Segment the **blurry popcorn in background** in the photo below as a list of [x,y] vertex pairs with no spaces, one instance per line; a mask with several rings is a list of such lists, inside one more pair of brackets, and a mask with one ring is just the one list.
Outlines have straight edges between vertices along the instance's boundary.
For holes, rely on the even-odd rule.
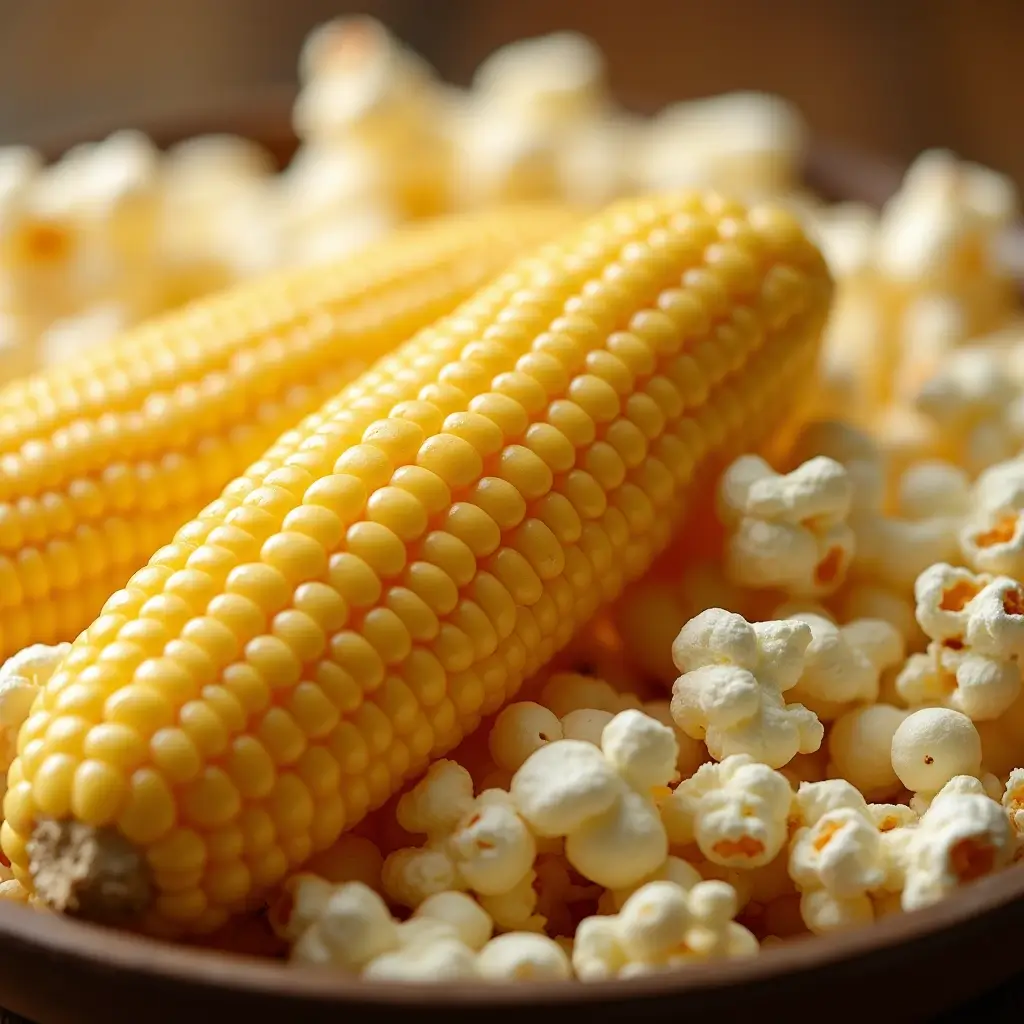
[[[602,51],[587,37],[566,31],[504,45],[482,61],[467,89],[454,87],[371,16],[336,17],[310,33],[298,59],[300,88],[291,119],[299,145],[289,165],[280,171],[258,143],[226,134],[187,139],[162,154],[138,132],[119,132],[98,143],[77,146],[51,167],[27,147],[0,148],[0,380],[11,379],[100,343],[140,319],[274,267],[321,262],[357,252],[408,220],[514,200],[558,199],[589,208],[623,194],[691,186],[716,188],[749,201],[786,198],[822,244],[839,286],[822,359],[821,408],[869,426],[895,461],[948,451],[950,434],[989,415],[992,395],[953,407],[932,377],[949,352],[998,331],[995,360],[1012,357],[1020,365],[1010,277],[995,250],[1017,209],[1016,193],[1007,178],[942,151],[925,152],[911,167],[899,192],[881,212],[853,203],[830,205],[807,193],[800,182],[809,136],[799,112],[780,97],[745,91],[672,104],[650,119],[626,111],[614,100]],[[976,439],[972,465],[980,471],[995,454]]]

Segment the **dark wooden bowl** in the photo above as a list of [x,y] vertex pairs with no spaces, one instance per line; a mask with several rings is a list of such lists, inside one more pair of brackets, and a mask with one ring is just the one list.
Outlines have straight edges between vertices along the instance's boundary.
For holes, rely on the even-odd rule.
[[[1017,938],[1024,929],[1024,866],[980,881],[926,911],[886,918],[870,928],[767,950],[753,960],[723,961],[659,976],[591,984],[466,985],[457,987],[381,985],[277,963],[176,946],[116,932],[0,901],[0,1004],[41,1024],[220,1024],[233,1019],[280,1024],[369,1024],[413,1013],[421,1024],[519,1023],[534,1012],[551,1011],[590,1022],[762,1019],[776,1021],[809,1014],[840,1020],[920,1021],[989,989],[1022,969]],[[233,131],[262,141],[284,163],[295,147],[287,122],[288,94],[275,94],[239,107],[226,103],[197,116],[143,127],[162,145],[201,132]],[[821,143],[815,147],[806,170],[807,183],[828,198],[881,203],[899,183],[899,165]],[[45,152],[58,155],[66,138],[101,138],[106,125],[39,141]]]

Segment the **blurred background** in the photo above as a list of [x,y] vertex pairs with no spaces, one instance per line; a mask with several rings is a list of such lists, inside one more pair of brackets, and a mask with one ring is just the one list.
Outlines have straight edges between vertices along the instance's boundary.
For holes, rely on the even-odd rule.
[[156,118],[230,106],[240,97],[289,94],[294,88],[297,53],[308,30],[335,14],[355,11],[377,15],[456,84],[465,83],[478,62],[498,45],[522,36],[571,27],[590,35],[606,52],[614,90],[625,105],[646,112],[672,101],[741,87],[778,92],[798,105],[817,135],[909,158],[926,146],[940,144],[1003,170],[1024,185],[1024,138],[1019,119],[1024,91],[1021,69],[1024,16],[1023,0],[533,0],[394,0],[357,4],[333,0],[0,0],[0,143],[63,140],[122,126],[146,126]]

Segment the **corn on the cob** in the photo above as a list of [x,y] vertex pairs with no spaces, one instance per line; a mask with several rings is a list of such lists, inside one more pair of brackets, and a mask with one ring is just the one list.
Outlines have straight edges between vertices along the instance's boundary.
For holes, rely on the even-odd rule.
[[437,325],[425,330],[288,433],[113,596],[44,689],[19,738],[20,757],[11,767],[1,842],[17,876],[54,904],[96,917],[122,912],[149,931],[209,930],[336,838],[495,710],[600,606],[649,565],[691,505],[698,471],[771,433],[809,378],[832,287],[823,260],[788,214],[767,207],[750,211],[714,197],[687,195],[620,203],[568,237],[523,260]]
[[515,254],[569,224],[570,214],[557,208],[513,209],[443,220],[412,229],[350,261],[286,272],[239,288],[143,325],[78,361],[0,390],[0,656],[11,654],[29,643],[71,639],[97,614],[103,602],[163,543],[283,432],[382,355],[455,306],[506,265]]

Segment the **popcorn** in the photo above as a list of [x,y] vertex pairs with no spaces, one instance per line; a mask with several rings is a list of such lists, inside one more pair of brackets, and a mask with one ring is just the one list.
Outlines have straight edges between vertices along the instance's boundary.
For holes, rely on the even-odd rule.
[[865,433],[844,422],[836,420],[816,420],[806,424],[795,440],[790,453],[790,464],[796,467],[822,456],[830,458],[844,468],[851,482],[851,510],[867,509],[872,510],[882,509],[885,500],[886,468],[877,443]]
[[474,799],[472,779],[464,768],[452,761],[441,760],[432,765],[424,778],[397,801],[396,814],[399,825],[408,832],[425,834],[428,842],[424,847],[399,849],[387,856],[382,869],[382,885],[390,898],[400,904],[416,908],[429,897],[448,890],[470,889],[479,894],[498,895],[511,891],[532,870],[536,852],[536,841],[523,819],[518,815],[510,797],[499,791],[485,791]]
[[650,874],[666,859],[669,843],[651,795],[664,788],[674,775],[677,752],[673,731],[635,710],[621,712],[604,728],[600,749],[580,740],[564,739],[538,748],[514,775],[510,792],[519,813],[537,835],[551,837],[564,836],[566,860],[583,876],[609,889],[623,888]]
[[971,491],[969,477],[965,471],[952,463],[934,459],[913,463],[899,478],[897,501],[900,513],[906,519],[917,521],[938,517],[956,518],[965,514],[969,508]]
[[880,672],[903,661],[903,640],[892,626],[881,620],[862,620],[840,627],[819,615],[798,612],[790,616],[791,620],[805,623],[811,629],[812,639],[805,651],[805,663],[799,681],[792,691],[792,697],[811,709],[823,721],[837,718],[848,705],[856,703],[871,703],[878,699]]
[[910,703],[942,703],[979,721],[998,718],[1017,698],[1022,684],[1017,658],[1024,649],[1024,588],[1012,578],[978,575],[940,562],[923,572],[915,586],[918,622],[933,641],[926,655],[911,660],[897,679],[896,686],[901,695]]
[[850,523],[856,539],[856,552],[851,570],[854,579],[900,592],[910,591],[919,575],[931,565],[955,560],[959,547],[959,519],[941,516],[918,520],[897,519],[873,512],[858,512],[851,516]]
[[863,619],[882,620],[889,623],[901,636],[907,649],[914,650],[924,646],[925,638],[916,620],[914,600],[895,589],[862,581],[854,581],[847,585],[838,596],[836,606],[839,621],[851,622]]
[[614,890],[606,890],[607,903],[612,911],[619,911],[633,892],[649,882],[658,881],[670,882],[688,891],[703,880],[700,872],[693,865],[679,857],[670,855],[659,868],[633,885]]
[[793,795],[788,781],[779,773],[743,754],[728,756],[720,764],[710,763],[699,768],[693,777],[680,783],[660,808],[671,845],[678,848],[694,842],[709,861],[727,867],[755,868],[767,864],[775,858],[788,840],[787,830]]
[[689,736],[678,727],[672,717],[670,701],[664,700],[645,702],[642,709],[645,714],[673,730],[675,734],[678,748],[676,763],[676,773],[681,779],[689,778],[703,764],[710,759],[707,750],[702,742]]
[[470,949],[478,951],[484,948],[492,937],[493,922],[485,910],[467,894],[456,892],[441,892],[427,898],[415,911],[412,921],[423,920],[435,921],[450,926],[455,932],[459,940]]
[[557,942],[543,935],[527,933],[509,933],[492,938],[483,948],[476,958],[476,970],[481,977],[490,981],[557,980],[568,980],[572,972],[569,957]]
[[812,596],[832,593],[842,582],[853,555],[854,539],[846,520],[853,502],[853,487],[847,471],[831,458],[815,457],[787,475],[776,474],[764,460],[752,455],[738,458],[724,473],[719,490],[719,515],[729,533],[726,544],[726,573],[732,582],[760,589],[778,588],[796,596]]
[[913,792],[928,795],[937,794],[954,776],[977,776],[981,770],[981,740],[971,720],[959,712],[944,708],[926,708],[909,714],[897,728],[893,736],[891,750],[893,769],[905,787]]
[[901,790],[901,782],[892,765],[891,753],[893,736],[910,712],[884,703],[848,710],[834,721],[828,737],[829,772],[851,783],[868,799],[877,800],[896,795]]
[[618,914],[586,919],[579,924],[573,950],[573,969],[581,980],[635,975],[643,970],[677,966],[693,961],[713,958],[752,955],[758,948],[757,940],[748,930],[733,920],[738,910],[736,893],[728,884],[718,881],[700,882],[687,890],[669,881],[653,881],[642,886],[628,897]]
[[441,984],[478,977],[476,955],[456,938],[441,935],[429,941],[418,942],[382,955],[367,964],[363,971],[363,978],[381,981],[429,982]]
[[745,753],[775,769],[783,766],[798,753],[811,753],[820,747],[824,728],[811,711],[799,704],[786,704],[783,694],[795,686],[803,669],[804,655],[811,640],[811,630],[805,623],[785,621],[750,624],[740,616],[718,609],[710,609],[686,624],[673,645],[673,658],[682,675],[674,683],[671,712],[677,726],[694,739],[703,739],[712,757],[719,761],[732,754]]
[[1009,821],[1018,839],[1024,835],[1024,769],[1014,768],[1009,774],[1001,800]]
[[518,770],[534,751],[546,744],[563,738],[562,727],[558,717],[547,708],[533,702],[524,701],[508,705],[497,717],[489,733],[488,746],[494,761],[499,767],[511,772]]
[[904,910],[914,910],[936,902],[960,886],[1008,865],[1015,852],[1014,831],[1000,803],[979,792],[959,792],[953,788],[937,793],[915,829],[910,829],[903,855],[904,885],[900,902]]

